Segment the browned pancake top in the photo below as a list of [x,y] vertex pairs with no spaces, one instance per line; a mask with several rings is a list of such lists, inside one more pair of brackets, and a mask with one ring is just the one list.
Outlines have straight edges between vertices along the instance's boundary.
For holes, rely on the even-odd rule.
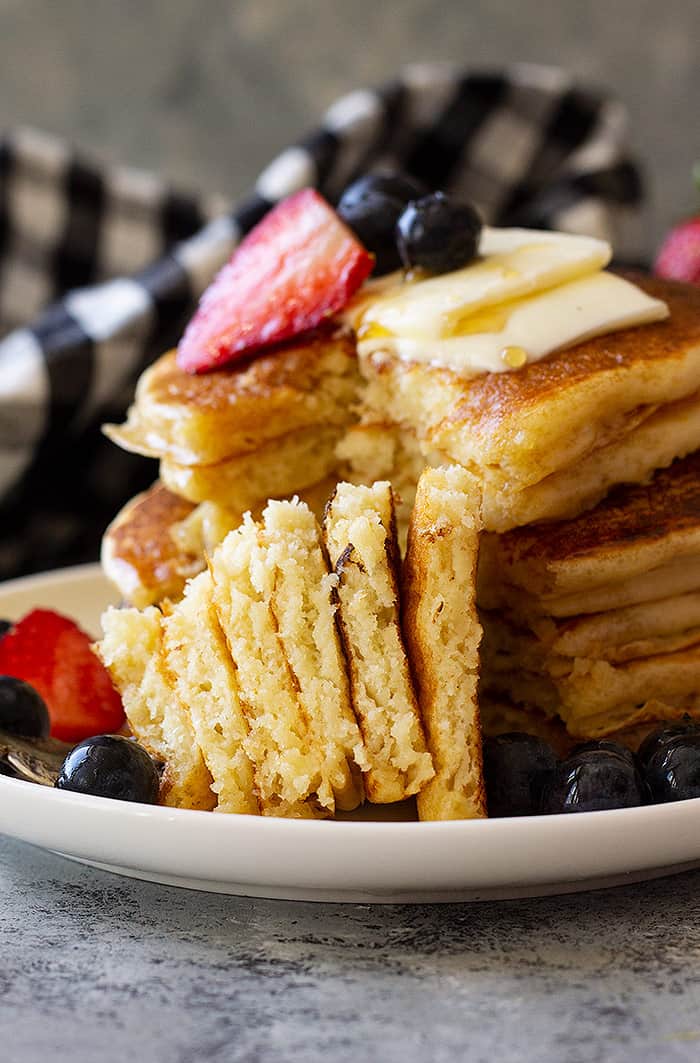
[[212,412],[228,409],[240,398],[264,401],[277,394],[307,392],[315,389],[321,371],[321,356],[328,351],[330,341],[334,351],[354,356],[354,342],[350,333],[330,327],[315,332],[293,343],[275,347],[263,355],[238,361],[232,366],[201,374],[189,374],[178,368],[175,349],[167,353],[154,364],[149,374],[146,393],[149,402],[171,406],[182,406]]
[[627,547],[662,540],[671,534],[699,528],[700,522],[700,450],[686,458],[675,462],[668,468],[657,472],[650,484],[618,487],[594,509],[572,520],[517,529],[502,536],[499,542],[499,554],[521,560],[543,559],[552,562],[580,558],[605,546]]
[[700,288],[638,274],[629,274],[628,278],[653,297],[666,300],[671,316],[663,321],[626,329],[591,339],[532,363],[517,371],[482,375],[463,383],[463,396],[449,420],[477,420],[486,415],[489,420],[500,419],[541,401],[548,394],[570,387],[587,378],[619,369],[629,370],[639,364],[682,357],[689,348],[700,344]]
[[137,575],[140,583],[149,587],[181,579],[180,571],[184,556],[168,533],[172,525],[185,519],[195,508],[193,504],[172,493],[157,481],[150,489],[127,506],[118,516],[107,532],[112,557],[130,566]]
[[372,359],[373,372],[379,376],[395,373],[412,378],[416,390],[428,381],[440,384],[451,405],[434,411],[433,424],[471,426],[489,434],[500,424],[539,406],[548,398],[596,377],[603,379],[615,373],[621,377],[645,363],[650,366],[686,357],[689,349],[700,346],[700,288],[630,272],[626,277],[652,296],[667,301],[671,316],[663,321],[616,331],[556,352],[517,371],[483,374],[470,378],[461,376],[448,369],[405,362],[397,357]]

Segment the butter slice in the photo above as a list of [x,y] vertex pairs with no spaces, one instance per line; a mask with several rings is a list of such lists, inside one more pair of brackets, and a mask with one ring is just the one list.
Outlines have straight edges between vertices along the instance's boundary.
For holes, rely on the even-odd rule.
[[480,243],[478,260],[462,269],[427,279],[390,285],[362,307],[359,335],[361,340],[364,332],[427,340],[440,338],[447,330],[457,327],[461,318],[491,306],[532,294],[604,268],[611,259],[611,248],[606,242],[589,237],[534,230],[484,228]]
[[[666,303],[650,297],[636,286],[613,274],[599,271],[531,296],[500,305],[464,321],[472,324],[468,333],[424,339],[406,332],[389,340],[359,341],[358,348],[361,355],[379,348],[391,351],[408,360],[443,366],[463,375],[512,370],[504,354],[510,347],[525,351],[527,362],[537,361],[554,351],[599,335],[664,319],[669,313]],[[489,331],[488,319],[497,326]]]

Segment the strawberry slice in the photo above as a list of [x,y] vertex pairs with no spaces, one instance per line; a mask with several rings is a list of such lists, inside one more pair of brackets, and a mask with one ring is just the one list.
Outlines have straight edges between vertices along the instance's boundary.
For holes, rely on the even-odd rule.
[[0,673],[25,680],[39,692],[47,704],[51,723],[51,736],[66,741],[77,741],[96,734],[118,731],[125,720],[121,700],[105,668],[92,650],[90,637],[70,619],[50,610],[35,609],[18,621],[0,641]]
[[700,215],[681,222],[668,233],[658,254],[654,269],[656,275],[664,278],[678,280],[700,285]]
[[180,367],[189,372],[200,372],[216,368],[272,344],[288,339],[317,326],[325,318],[342,308],[370,273],[374,263],[373,258],[340,220],[328,203],[313,188],[305,188],[275,206],[246,237],[204,294],[197,311],[180,342],[177,358]]

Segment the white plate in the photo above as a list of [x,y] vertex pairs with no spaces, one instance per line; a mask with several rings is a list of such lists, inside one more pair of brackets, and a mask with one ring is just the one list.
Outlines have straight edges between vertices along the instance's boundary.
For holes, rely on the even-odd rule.
[[[293,899],[390,902],[475,899],[565,892],[650,877],[700,864],[700,800],[643,808],[563,816],[439,823],[355,821],[325,822],[222,815],[133,804],[72,794],[0,777],[0,832],[62,854],[126,875],[216,892]],[[99,614],[114,597],[96,565],[16,581],[0,586],[0,616],[15,619],[34,605],[56,608],[78,620],[90,633],[99,634]]]

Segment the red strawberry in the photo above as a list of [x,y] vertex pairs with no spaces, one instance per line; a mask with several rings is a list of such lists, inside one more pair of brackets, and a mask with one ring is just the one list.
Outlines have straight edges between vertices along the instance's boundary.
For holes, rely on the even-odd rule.
[[71,620],[53,611],[36,608],[16,623],[0,641],[0,673],[22,679],[32,685],[43,697],[49,710],[52,736],[67,741],[78,741],[95,734],[118,731],[125,720],[120,698],[106,670],[91,648],[91,639]]
[[306,188],[275,206],[247,236],[204,294],[197,311],[185,332],[178,349],[178,365],[188,372],[199,372],[219,367],[261,348],[293,337],[316,326],[345,305],[373,269],[373,258],[346,227],[326,201],[313,188]]
[[655,274],[661,277],[678,280],[700,285],[700,216],[685,220],[672,229],[664,240],[655,263]]
[[[700,214],[681,222],[668,233],[657,256],[654,269],[656,275],[663,277],[700,285]],[[693,173],[696,186],[700,189],[700,162],[695,164]]]

